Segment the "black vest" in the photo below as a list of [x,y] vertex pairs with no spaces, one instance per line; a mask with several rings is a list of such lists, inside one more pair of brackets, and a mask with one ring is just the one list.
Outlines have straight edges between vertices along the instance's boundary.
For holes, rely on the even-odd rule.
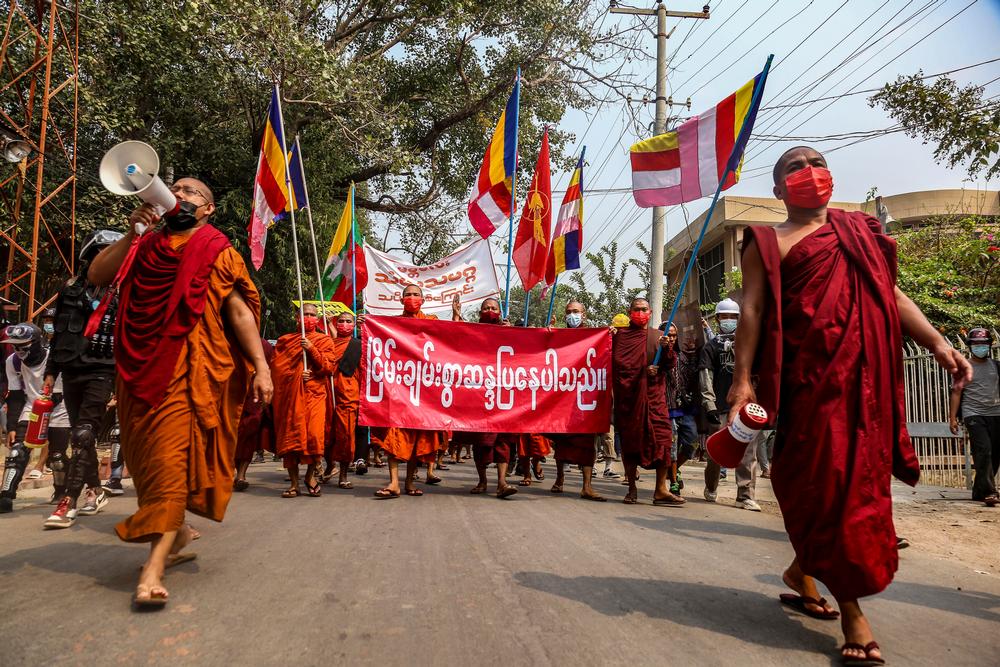
[[82,274],[71,279],[61,288],[56,304],[55,335],[50,353],[54,361],[62,368],[78,370],[107,370],[114,366],[113,342],[115,313],[117,306],[117,296],[112,300],[95,334],[88,339],[84,334],[88,321],[94,310],[95,303],[103,296],[104,290],[91,286]]

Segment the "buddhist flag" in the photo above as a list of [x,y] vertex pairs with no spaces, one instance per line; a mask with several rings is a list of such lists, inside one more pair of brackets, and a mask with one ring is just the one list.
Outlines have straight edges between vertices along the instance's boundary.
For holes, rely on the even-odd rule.
[[278,90],[276,85],[272,91],[272,96],[265,125],[254,186],[251,218],[248,228],[249,243],[252,263],[255,269],[260,269],[263,261],[268,231],[278,215],[285,211],[289,199],[286,183],[286,167],[283,137],[283,125]]
[[354,186],[352,183],[341,218],[334,234],[323,271],[322,284],[323,300],[347,303],[353,302],[355,296],[367,283],[367,269],[362,245],[363,241],[354,219]]
[[517,139],[520,74],[518,74],[513,90],[501,115],[485,155],[476,183],[473,187],[468,207],[468,215],[473,228],[484,238],[489,237],[496,229],[511,217],[513,180],[517,164]]
[[549,145],[546,129],[543,135],[541,147],[535,171],[523,210],[513,248],[513,260],[525,291],[529,291],[544,278],[551,233],[551,195]]
[[553,285],[559,273],[569,270],[579,269],[583,243],[582,233],[583,217],[583,175],[584,153],[582,153],[575,168],[558,214],[551,251],[548,257],[545,274],[546,285]]
[[738,182],[744,150],[755,120],[762,95],[757,95],[757,103],[751,108],[755,87],[764,85],[764,77],[761,73],[712,109],[683,123],[674,131],[634,144],[630,149],[634,198],[637,205],[643,208],[681,204],[714,194],[728,165],[731,171],[720,189],[725,190]]
[[302,163],[298,139],[297,138],[289,154],[288,162],[289,166],[289,177],[292,187],[288,204],[288,209],[298,211],[309,207],[306,191],[304,169]]

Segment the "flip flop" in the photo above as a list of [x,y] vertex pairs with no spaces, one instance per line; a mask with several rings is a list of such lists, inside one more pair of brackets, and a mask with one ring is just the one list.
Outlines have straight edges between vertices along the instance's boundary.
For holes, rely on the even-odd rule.
[[308,497],[320,497],[322,494],[322,489],[321,484],[317,482],[312,487],[308,483],[306,484],[307,494]]
[[847,642],[840,647],[841,656],[845,650],[850,649],[861,651],[865,653],[865,658],[849,658],[843,657],[844,665],[851,667],[874,667],[885,664],[885,660],[880,657],[874,657],[869,654],[874,650],[880,650],[878,643],[873,641],[863,646],[854,642]]
[[387,488],[384,488],[374,492],[374,496],[379,499],[392,499],[399,498],[401,494],[397,491],[393,491]]
[[151,590],[148,598],[140,598],[137,591],[132,597],[132,604],[137,609],[158,609],[162,608],[167,604],[168,598],[166,595],[161,594],[153,595]]
[[445,463],[440,463],[436,465],[439,470],[449,470],[449,466],[444,464]]
[[415,497],[419,497],[424,495],[423,491],[419,489],[406,489],[406,495]]
[[517,488],[512,486],[507,486],[502,489],[497,491],[496,496],[500,499],[504,499],[510,497],[518,492]]
[[296,489],[288,489],[281,493],[281,498],[295,498],[300,495],[299,491],[296,487]]
[[580,498],[590,501],[599,502],[606,502],[608,498],[598,495],[586,495],[581,492]]
[[435,485],[440,484],[443,480],[439,477],[434,476],[428,478],[425,483],[429,485]]
[[341,489],[353,489],[353,484],[349,481],[338,482],[338,487]]
[[671,498],[654,498],[652,503],[656,506],[680,507],[686,504],[686,500],[682,498]]
[[540,468],[534,469],[533,467],[532,472],[536,480],[543,481],[545,478],[544,472]]
[[637,497],[630,494],[624,497],[623,503],[629,505],[633,505],[638,504]]
[[487,489],[485,486],[478,486],[478,485],[470,490],[470,494],[476,495],[485,493]]
[[558,493],[563,493],[563,489],[562,485],[553,485],[550,490],[551,493],[560,494]]
[[531,486],[532,483],[530,479],[523,479],[518,482],[519,487],[520,486]]
[[247,480],[243,479],[237,479],[234,483],[234,490],[238,492],[242,492],[249,488],[249,484]]
[[165,566],[165,569],[167,569],[178,566],[185,563],[193,561],[197,558],[197,554],[193,552],[185,552],[176,554],[168,555]]
[[791,607],[810,617],[822,620],[835,620],[840,617],[840,613],[835,610],[826,611],[825,609],[818,612],[807,607],[807,603],[824,608],[828,601],[824,598],[817,599],[807,596],[800,596],[796,594],[780,594],[779,599],[781,603]]

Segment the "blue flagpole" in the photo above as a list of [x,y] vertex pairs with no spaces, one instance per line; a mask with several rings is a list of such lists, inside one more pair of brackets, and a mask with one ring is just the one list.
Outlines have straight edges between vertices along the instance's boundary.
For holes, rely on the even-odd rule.
[[[355,199],[355,185],[352,181],[350,188],[351,224],[351,237],[350,241],[351,245],[352,277],[352,310],[357,317],[357,296],[356,273],[356,253],[355,232],[356,222]],[[359,335],[355,326],[355,338]]]
[[554,303],[556,294],[559,276],[560,275],[556,274],[552,287],[552,293],[550,297],[550,302],[548,308],[547,316],[545,321],[544,326],[548,327],[552,320],[554,307]]
[[[733,156],[731,155],[719,182],[698,237],[692,251],[691,256],[680,284],[679,289],[670,313],[666,321],[664,332],[668,331],[675,317],[694,266],[697,260],[699,251],[724,185],[733,169]],[[774,55],[769,55],[759,82],[755,87],[750,106],[751,110],[755,109],[759,103]],[[658,345],[653,365],[658,365],[661,356],[662,348]],[[747,121],[750,117],[749,113],[738,136],[742,135]],[[743,147],[745,152],[746,143]]]
[[525,327],[529,326],[528,322],[529,310],[530,302],[531,290],[527,290],[525,293],[524,325]]
[[505,319],[509,316],[510,289],[512,260],[512,255],[514,236],[513,222],[516,209],[516,182],[518,162],[519,162],[517,153],[518,141],[520,83],[521,71],[519,66],[517,72],[517,98],[515,106],[515,124],[514,149],[515,161],[511,187],[511,207],[509,219],[508,242],[508,248],[504,310],[503,315]]

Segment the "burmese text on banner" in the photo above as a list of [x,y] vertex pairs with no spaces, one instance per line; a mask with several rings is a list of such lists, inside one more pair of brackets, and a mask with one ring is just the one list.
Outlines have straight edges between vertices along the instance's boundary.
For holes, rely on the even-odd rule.
[[527,328],[398,317],[367,317],[362,327],[361,397],[360,424],[436,430],[525,433],[606,433],[610,427],[610,398],[609,388],[611,337],[606,328],[566,329]]
[[478,305],[485,297],[498,297],[500,291],[489,240],[477,239],[464,245],[450,255],[431,265],[419,266],[365,245],[364,253],[367,263],[368,280],[364,288],[364,304],[367,312],[374,315],[399,315],[402,311],[401,299],[403,289],[411,283],[421,287],[424,295],[423,312],[450,319],[453,299],[457,293],[463,306]]

